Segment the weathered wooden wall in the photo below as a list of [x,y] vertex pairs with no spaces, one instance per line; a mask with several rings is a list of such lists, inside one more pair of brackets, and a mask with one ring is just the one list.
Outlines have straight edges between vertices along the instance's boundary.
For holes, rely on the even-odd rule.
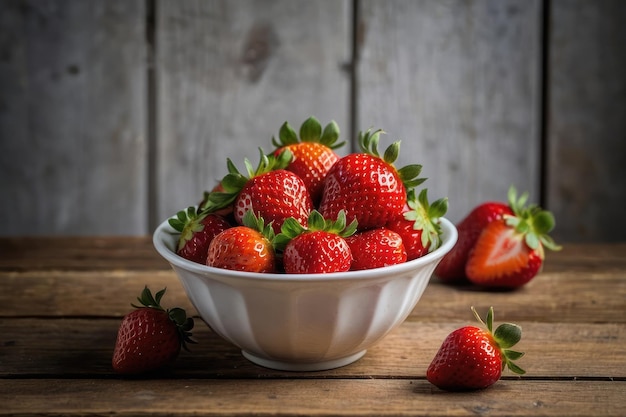
[[403,140],[399,164],[422,163],[431,198],[450,197],[449,219],[457,221],[478,201],[504,198],[509,184],[530,191],[532,199],[555,212],[558,224],[553,236],[561,241],[626,241],[626,216],[620,215],[626,202],[626,75],[626,2],[573,0],[312,0],[212,0],[200,1],[132,0],[0,0],[0,219],[0,235],[91,234],[149,234],[159,221],[194,202],[223,175],[227,156],[241,167],[244,156],[256,162],[259,146],[269,151],[271,138],[286,119],[295,126],[312,114],[324,123],[336,119],[346,140],[354,137],[355,131],[379,126],[389,132],[384,141]]

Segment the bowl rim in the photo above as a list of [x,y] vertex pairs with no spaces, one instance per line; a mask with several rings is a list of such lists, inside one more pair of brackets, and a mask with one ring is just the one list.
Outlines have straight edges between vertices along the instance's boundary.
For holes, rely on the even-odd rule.
[[218,275],[224,278],[233,277],[231,278],[271,281],[302,281],[311,282],[359,279],[374,279],[393,274],[401,274],[429,264],[440,259],[452,249],[458,238],[458,232],[453,223],[444,217],[439,218],[443,232],[442,237],[442,243],[439,248],[419,258],[399,264],[379,268],[364,270],[328,273],[310,274],[264,273],[237,271],[218,268],[200,264],[186,259],[178,255],[165,244],[166,239],[174,239],[174,246],[180,233],[170,226],[169,219],[177,216],[172,216],[161,223],[155,230],[153,234],[153,244],[158,253],[172,265],[188,271],[204,275]]

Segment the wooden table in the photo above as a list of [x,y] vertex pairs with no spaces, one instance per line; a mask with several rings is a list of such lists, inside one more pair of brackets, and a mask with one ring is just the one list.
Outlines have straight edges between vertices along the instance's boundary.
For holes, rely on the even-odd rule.
[[[354,364],[330,371],[307,373],[278,372],[253,365],[241,356],[238,349],[218,337],[198,319],[195,335],[199,342],[190,353],[183,352],[172,370],[155,379],[124,379],[112,373],[110,362],[118,324],[145,284],[155,289],[167,286],[165,305],[180,305],[195,314],[170,266],[154,252],[150,238],[6,238],[0,239],[0,415],[259,415],[595,415],[626,415],[626,244],[566,245],[561,253],[549,253],[543,273],[522,290],[510,292],[485,292],[467,288],[448,287],[433,280],[409,319]],[[486,390],[470,393],[447,393],[434,388],[425,378],[426,369],[444,337],[456,328],[474,321],[469,306],[475,305],[483,314],[490,305],[496,309],[496,322],[509,321],[523,325],[523,336],[518,348],[527,354],[518,363],[528,371],[522,378],[507,372],[497,384]]]

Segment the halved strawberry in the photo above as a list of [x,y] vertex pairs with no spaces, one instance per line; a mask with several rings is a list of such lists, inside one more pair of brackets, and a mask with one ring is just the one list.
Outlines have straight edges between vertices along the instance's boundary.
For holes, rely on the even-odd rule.
[[337,143],[339,136],[339,127],[333,120],[322,130],[322,126],[316,118],[310,117],[300,126],[300,140],[292,127],[286,121],[280,128],[278,141],[272,137],[272,142],[276,149],[273,155],[278,155],[286,149],[291,151],[293,158],[286,168],[289,171],[293,172],[302,178],[315,205],[320,200],[323,188],[323,183],[328,171],[340,157],[333,150],[345,145],[345,142]]
[[469,255],[465,270],[466,277],[473,283],[480,286],[506,288],[517,288],[527,283],[534,278],[541,269],[545,256],[544,247],[551,250],[561,249],[547,234],[554,228],[555,221],[551,213],[533,205],[527,208],[514,207],[514,215],[506,215],[501,219],[489,223],[481,233]]
[[417,178],[421,170],[421,166],[416,164],[410,165],[397,170],[393,164],[399,155],[400,142],[395,142],[386,149],[383,156],[379,155],[378,146],[381,130],[359,132],[359,144],[362,152],[348,155],[336,162],[327,174],[319,210],[325,218],[336,219],[339,211],[345,210],[349,221],[356,219],[360,230],[382,227],[389,221],[402,213],[406,204],[407,190],[421,184],[425,179]]
[[206,265],[231,270],[253,272],[272,273],[276,271],[276,258],[273,245],[274,233],[271,225],[266,225],[262,218],[256,217],[252,211],[247,211],[244,216],[244,225],[229,228],[215,237],[209,247]]
[[424,188],[416,199],[414,190],[409,190],[407,200],[407,209],[403,214],[388,222],[386,228],[393,230],[400,235],[407,253],[407,260],[412,260],[431,252],[436,249],[441,245],[441,236],[442,232],[439,221],[439,218],[446,214],[448,203],[447,198],[438,199],[430,205],[427,195],[427,190]]
[[455,245],[449,253],[444,256],[438,265],[435,270],[435,275],[442,281],[448,283],[458,283],[467,282],[467,278],[465,275],[465,267],[469,253],[474,246],[479,235],[488,224],[496,220],[501,219],[505,215],[513,215],[512,204],[524,204],[524,201],[509,201],[509,203],[499,202],[485,202],[475,207],[461,222],[457,224],[458,239]]
[[284,222],[281,234],[277,235],[274,242],[277,249],[284,249],[282,260],[285,272],[297,274],[343,272],[349,271],[352,261],[352,255],[349,246],[345,239],[354,233],[357,227],[356,220],[347,225],[344,211],[340,212],[336,221],[325,220],[318,211],[313,210],[308,219],[306,228],[293,218],[289,218]]

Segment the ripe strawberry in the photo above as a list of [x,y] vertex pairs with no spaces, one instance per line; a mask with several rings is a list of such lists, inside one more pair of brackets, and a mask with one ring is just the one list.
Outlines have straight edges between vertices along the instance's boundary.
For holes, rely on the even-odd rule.
[[285,272],[297,274],[343,272],[349,270],[352,260],[351,252],[345,238],[355,232],[357,225],[355,221],[346,226],[346,217],[343,211],[339,213],[336,221],[325,220],[318,211],[313,210],[308,219],[306,228],[292,218],[287,219],[283,225],[281,234],[277,235],[275,242],[278,248],[284,249],[283,262]]
[[300,127],[300,140],[291,126],[286,121],[282,126],[279,132],[279,139],[272,138],[273,145],[277,148],[273,155],[278,155],[286,149],[291,151],[293,158],[285,169],[298,175],[305,183],[314,204],[319,202],[323,188],[323,182],[328,171],[340,157],[333,151],[346,143],[336,143],[339,136],[339,126],[333,121],[326,126],[323,131],[321,125],[317,119],[310,117]]
[[166,290],[160,290],[154,297],[146,286],[138,299],[140,306],[133,305],[136,309],[125,316],[122,320],[118,332],[112,359],[112,365],[115,372],[122,374],[138,374],[158,370],[172,363],[179,354],[181,346],[188,351],[186,343],[196,343],[191,337],[191,330],[194,324],[193,319],[186,316],[184,309],[176,308],[166,310],[161,307],[160,302]]
[[350,270],[361,270],[378,268],[406,262],[407,258],[407,253],[401,237],[398,233],[384,227],[366,230],[346,238],[352,254],[353,258]]
[[487,225],[481,233],[469,254],[465,270],[466,277],[474,284],[486,287],[511,288],[517,288],[527,283],[534,278],[541,269],[545,256],[544,247],[554,251],[561,248],[547,235],[554,228],[554,218],[552,214],[536,206],[524,208],[516,204],[514,208],[514,215],[506,215],[501,219],[494,221]]
[[177,217],[169,219],[169,223],[173,228],[181,233],[179,237],[176,252],[180,256],[184,258],[198,263],[205,264],[210,243],[215,236],[232,226],[222,217],[215,214],[201,213],[197,213],[195,207],[189,207],[186,211],[182,210],[177,213]]
[[263,218],[256,217],[252,211],[246,211],[243,220],[243,225],[230,228],[217,235],[210,244],[206,264],[213,267],[239,271],[271,273],[276,271],[276,258],[273,245],[274,233],[271,225],[265,225]]
[[505,215],[514,214],[509,202],[509,204],[501,202],[485,202],[474,208],[461,222],[457,224],[458,239],[455,245],[449,253],[444,256],[438,265],[435,270],[435,274],[441,281],[449,283],[455,283],[468,282],[465,273],[465,267],[469,253],[474,246],[478,237],[484,228],[490,223],[501,218]]
[[427,190],[424,188],[416,199],[414,190],[409,190],[407,197],[408,210],[401,215],[391,220],[387,223],[386,228],[392,230],[400,235],[407,253],[407,260],[414,260],[438,248],[441,243],[441,237],[442,231],[438,220],[447,212],[448,202],[447,198],[440,199],[430,204],[427,197]]
[[473,326],[466,326],[456,330],[446,337],[427,370],[427,380],[442,390],[456,391],[484,389],[492,385],[500,379],[502,372],[506,366],[513,372],[519,374],[526,372],[512,362],[523,356],[523,353],[510,350],[521,338],[521,327],[515,324],[503,323],[492,333],[493,323],[493,307],[488,310],[486,326],[476,311],[472,306],[472,311],[478,320],[486,329]]
[[421,184],[425,179],[417,178],[421,170],[421,165],[410,165],[398,170],[393,165],[398,156],[400,143],[396,142],[389,146],[382,157],[378,153],[378,145],[381,129],[374,132],[368,131],[364,134],[359,132],[359,144],[362,152],[348,155],[337,161],[329,171],[326,178],[319,209],[324,218],[331,219],[337,218],[339,210],[345,210],[349,221],[358,220],[359,230],[379,227],[383,227],[387,222],[401,214],[406,204],[406,198],[407,190]]
[[294,173],[284,169],[293,157],[289,150],[280,153],[278,157],[264,155],[261,149],[259,166],[254,170],[246,158],[247,177],[240,173],[230,160],[227,161],[229,173],[222,179],[221,184],[225,191],[209,193],[207,202],[205,206],[209,212],[216,211],[234,203],[234,219],[239,225],[243,225],[243,217],[247,211],[253,211],[257,217],[262,217],[268,224],[272,224],[275,233],[279,233],[283,222],[287,217],[293,217],[304,225],[313,205],[311,198],[302,179]]

